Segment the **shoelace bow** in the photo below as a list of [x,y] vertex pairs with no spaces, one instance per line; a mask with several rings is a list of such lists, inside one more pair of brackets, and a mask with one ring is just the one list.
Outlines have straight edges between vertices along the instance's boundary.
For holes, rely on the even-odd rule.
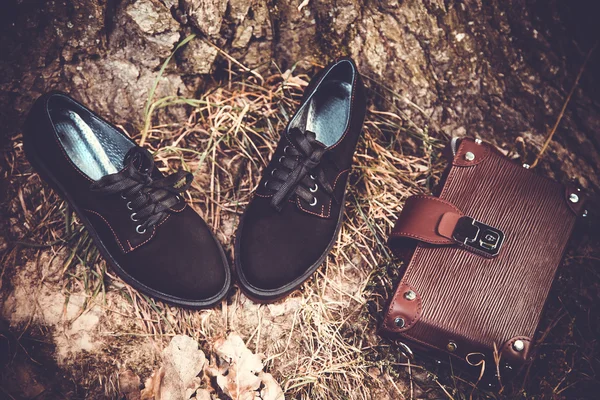
[[265,187],[276,191],[270,202],[277,210],[281,210],[283,206],[294,193],[314,207],[317,203],[317,199],[314,194],[321,188],[329,195],[333,196],[333,189],[327,180],[323,170],[320,165],[321,160],[326,150],[324,146],[317,141],[315,133],[308,131],[304,133],[296,129],[290,133],[290,138],[294,145],[285,147],[283,156],[278,159],[277,165],[271,172],[271,176],[265,183]]
[[126,206],[132,213],[130,217],[134,222],[139,222],[136,228],[136,233],[143,234],[148,229],[161,222],[171,208],[182,200],[179,195],[189,189],[193,180],[193,175],[188,172],[180,170],[170,175],[156,179],[152,177],[155,162],[149,152],[140,147],[133,147],[125,157],[125,168],[118,173],[107,175],[92,184],[91,189],[95,191],[107,194],[114,194],[119,193],[126,202]]

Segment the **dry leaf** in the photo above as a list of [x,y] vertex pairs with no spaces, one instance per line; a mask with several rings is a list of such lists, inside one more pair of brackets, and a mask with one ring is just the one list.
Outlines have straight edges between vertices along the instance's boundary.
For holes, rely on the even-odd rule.
[[209,378],[213,376],[221,390],[233,400],[285,400],[283,391],[271,374],[263,372],[262,355],[258,355],[249,350],[239,335],[233,333],[226,337],[214,341],[213,348],[220,361],[218,366],[214,363],[208,364],[204,354],[198,347],[197,341],[187,336],[175,336],[162,354],[162,366],[146,380],[144,390],[139,391],[139,378],[129,370],[122,373],[119,379],[121,390],[128,400],[216,400],[217,398]]
[[121,396],[124,396],[126,400],[141,400],[140,385],[141,382],[139,377],[134,372],[130,370],[126,370],[119,374],[119,384],[120,392]]
[[264,386],[260,391],[260,398],[263,400],[285,400],[285,397],[283,391],[280,386],[275,380],[271,374],[262,372],[259,375],[259,376]]
[[209,391],[205,389],[198,389],[195,395],[191,400],[212,400],[211,396]]
[[216,340],[213,346],[215,352],[224,362],[220,368],[212,367],[207,369],[207,373],[211,376],[216,377],[216,381],[223,392],[234,400],[254,400],[260,396],[266,400],[279,400],[284,398],[282,390],[269,373],[268,375],[262,371],[263,365],[261,356],[252,353],[246,346],[244,342],[239,335],[232,333],[225,339],[223,338]]
[[164,371],[162,367],[158,370],[153,372],[151,376],[145,381],[145,386],[141,393],[141,400],[152,400],[156,398],[160,392],[161,383],[164,375]]
[[168,347],[164,349],[162,354],[163,364],[159,370],[154,372],[150,378],[146,381],[146,387],[142,392],[142,400],[150,399],[159,400],[178,400],[189,398],[196,390],[201,383],[197,376],[201,373],[206,362],[205,354],[198,347],[198,343],[192,338],[187,336],[177,335],[171,341]]

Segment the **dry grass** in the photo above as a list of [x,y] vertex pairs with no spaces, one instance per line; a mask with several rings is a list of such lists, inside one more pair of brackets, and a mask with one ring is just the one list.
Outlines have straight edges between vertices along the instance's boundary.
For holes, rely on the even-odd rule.
[[[62,364],[81,369],[70,378],[84,389],[115,396],[117,371],[125,366],[146,377],[157,361],[149,348],[159,349],[175,334],[189,334],[206,347],[216,338],[234,330],[244,338],[250,348],[265,355],[268,367],[290,398],[309,399],[461,398],[470,396],[483,397],[491,396],[468,379],[457,376],[447,367],[428,363],[412,366],[391,343],[376,336],[378,317],[398,277],[398,267],[385,245],[387,233],[407,196],[429,191],[439,179],[444,163],[439,154],[446,138],[432,135],[405,118],[392,102],[386,104],[386,112],[370,108],[351,174],[344,225],[337,243],[323,267],[300,290],[274,305],[255,305],[235,289],[222,305],[206,311],[190,311],[168,306],[133,291],[109,270],[77,220],[72,219],[64,203],[33,174],[23,155],[20,137],[14,138],[12,149],[5,154],[12,197],[7,209],[13,237],[19,239],[2,255],[1,291],[10,292],[19,269],[33,262],[37,273],[33,287],[58,291],[66,296],[65,311],[71,296],[83,296],[77,311],[82,315],[100,308],[102,326],[94,328],[94,340],[101,344],[99,348],[83,354],[70,353]],[[229,77],[198,99],[166,98],[153,102],[151,109],[162,114],[161,120],[170,121],[163,107],[186,107],[187,120],[150,125],[140,133],[130,132],[134,138],[145,142],[163,173],[183,168],[195,174],[195,182],[185,199],[211,225],[232,260],[235,228],[285,125],[298,104],[304,87],[317,67],[302,73],[272,71],[264,77],[247,73],[233,65],[228,72]],[[48,338],[49,332],[32,316],[29,322],[18,324],[18,335]],[[385,89],[371,80],[371,95],[381,103]],[[136,357],[140,346],[148,351]]]

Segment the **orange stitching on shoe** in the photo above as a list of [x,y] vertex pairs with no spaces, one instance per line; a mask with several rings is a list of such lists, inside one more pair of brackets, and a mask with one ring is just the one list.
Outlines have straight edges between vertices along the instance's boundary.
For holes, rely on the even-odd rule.
[[102,215],[97,212],[91,210],[85,209],[82,210],[95,214],[101,218],[107,225],[113,234],[119,246],[123,251],[124,253],[128,253],[123,246],[120,241],[117,235],[110,224]]
[[[168,216],[164,219],[158,224],[153,227],[153,231],[150,237],[147,238],[144,242],[140,243],[134,247],[133,246],[132,248],[130,243],[131,251],[140,247],[151,240],[155,235],[158,227],[162,225],[164,223],[169,219],[171,215],[166,215]],[[182,208],[181,212],[183,210]]]
[[322,207],[321,213],[320,214],[306,209],[303,207],[300,201],[300,198],[297,196],[296,198],[297,204],[302,210],[308,213],[324,218],[328,218],[330,216],[331,204],[331,200],[329,203],[329,207],[328,214],[326,215],[324,215],[324,205],[320,206]]
[[352,169],[350,168],[342,171],[337,175],[335,180],[334,181],[333,188],[335,189],[337,182],[339,178],[343,173],[348,172]]

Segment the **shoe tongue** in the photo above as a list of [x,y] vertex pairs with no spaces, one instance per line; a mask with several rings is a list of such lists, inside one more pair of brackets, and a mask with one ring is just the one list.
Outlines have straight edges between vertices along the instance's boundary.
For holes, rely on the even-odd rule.
[[145,149],[138,146],[134,146],[129,150],[125,156],[124,160],[124,164],[126,168],[132,167],[139,171],[143,173],[149,171],[153,166],[153,162],[152,157],[149,152]]
[[327,148],[327,146],[321,142],[316,138],[316,133],[313,132],[308,130],[304,131],[304,132],[298,128],[292,128],[288,133],[291,139],[294,139],[295,137],[300,135],[305,136],[308,138],[312,145],[318,147],[323,148]]

